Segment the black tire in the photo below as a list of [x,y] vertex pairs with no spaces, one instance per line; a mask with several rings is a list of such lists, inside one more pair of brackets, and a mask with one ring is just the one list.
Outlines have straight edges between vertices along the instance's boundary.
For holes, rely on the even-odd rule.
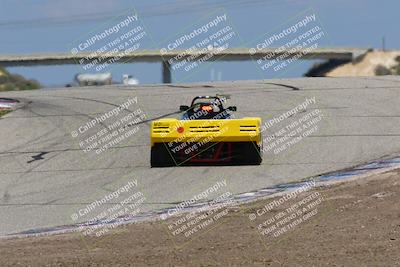
[[151,149],[151,167],[166,167],[175,166],[175,165],[174,161],[169,152],[166,144],[162,143],[156,143]]
[[262,161],[262,158],[260,148],[255,142],[251,142],[247,143],[244,143],[243,146],[243,164],[254,165],[260,165]]

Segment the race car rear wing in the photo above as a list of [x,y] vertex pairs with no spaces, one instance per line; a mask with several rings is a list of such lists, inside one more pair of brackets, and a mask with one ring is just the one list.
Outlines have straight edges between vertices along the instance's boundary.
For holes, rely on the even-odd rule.
[[156,143],[172,143],[195,142],[255,142],[259,144],[261,143],[261,131],[260,133],[261,118],[255,117],[246,117],[248,118],[236,119],[212,120],[188,120],[166,119],[162,119],[152,122],[151,127],[151,143],[152,147]]

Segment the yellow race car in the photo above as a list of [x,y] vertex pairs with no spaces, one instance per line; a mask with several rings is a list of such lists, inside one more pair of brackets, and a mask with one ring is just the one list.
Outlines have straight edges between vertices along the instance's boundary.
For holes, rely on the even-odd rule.
[[223,108],[228,97],[218,96],[198,96],[193,99],[190,106],[180,106],[180,111],[184,112],[181,120],[170,118],[166,118],[153,121],[151,125],[151,167],[158,167],[179,166],[186,165],[233,165],[237,164],[254,165],[259,165],[262,161],[261,152],[262,141],[260,129],[261,122],[261,118],[257,117],[248,117],[240,119],[235,119],[233,113],[237,108],[233,106]]

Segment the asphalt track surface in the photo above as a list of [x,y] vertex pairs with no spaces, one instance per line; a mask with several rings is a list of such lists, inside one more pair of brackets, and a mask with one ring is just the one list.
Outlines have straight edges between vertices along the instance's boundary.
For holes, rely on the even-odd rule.
[[[155,210],[171,206],[189,199],[222,180],[226,181],[225,191],[237,194],[282,183],[301,180],[316,175],[353,166],[385,156],[397,155],[400,150],[400,78],[387,76],[366,78],[311,78],[188,84],[154,85],[131,87],[112,86],[108,87],[74,88],[2,93],[0,97],[13,97],[25,102],[25,106],[7,115],[0,120],[0,236],[35,228],[59,226],[73,223],[71,216],[94,201],[100,199],[135,179],[139,182],[137,189],[147,198],[140,211]],[[318,130],[277,155],[271,150],[264,153],[262,166],[186,167],[150,168],[149,122],[139,124],[138,132],[98,155],[93,152],[84,153],[78,143],[89,136],[83,134],[73,139],[70,133],[94,118],[125,102],[130,98],[137,97],[137,103],[122,112],[120,116],[140,108],[149,120],[177,111],[180,104],[187,105],[195,95],[211,95],[217,93],[231,94],[229,104],[238,106],[237,117],[258,116],[265,122],[292,109],[306,100],[315,97],[316,103],[262,133],[264,138],[298,119],[308,112],[319,109],[324,117],[318,124]],[[94,133],[116,121],[112,118],[91,129]],[[77,221],[85,221],[99,213],[99,209],[86,216],[79,217]],[[103,205],[104,209],[118,203],[111,201]]]

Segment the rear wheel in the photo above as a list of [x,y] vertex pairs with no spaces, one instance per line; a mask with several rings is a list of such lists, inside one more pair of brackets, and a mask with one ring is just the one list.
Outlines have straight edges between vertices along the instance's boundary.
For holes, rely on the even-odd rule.
[[167,144],[161,143],[156,143],[151,149],[151,167],[164,167],[175,166],[174,160],[172,158],[170,154],[166,145]]
[[241,164],[256,165],[260,165],[262,161],[261,153],[260,148],[255,142],[245,142],[247,143],[242,143],[239,145],[240,149],[240,159],[238,163]]

